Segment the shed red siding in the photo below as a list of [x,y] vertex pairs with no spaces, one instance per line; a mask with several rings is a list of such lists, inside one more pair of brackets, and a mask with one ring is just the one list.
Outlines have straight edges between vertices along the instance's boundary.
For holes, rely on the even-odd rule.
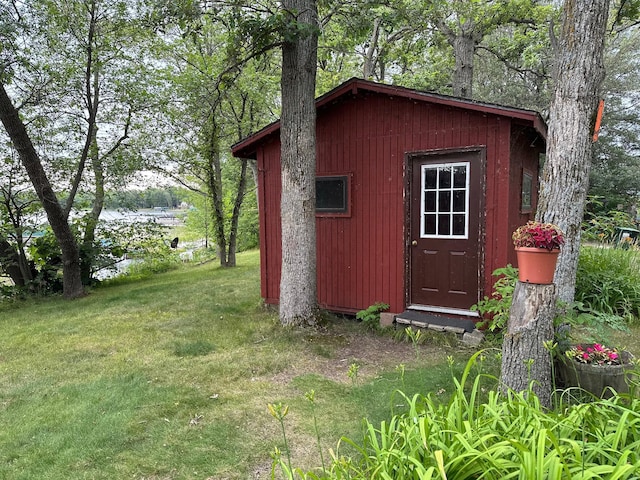
[[[406,156],[410,152],[477,147],[485,149],[485,215],[483,221],[484,247],[483,294],[488,293],[493,283],[491,272],[511,260],[510,232],[530,214],[513,213],[514,202],[519,207],[519,183],[524,165],[537,169],[538,149],[529,147],[531,138],[539,136],[530,121],[523,126],[515,126],[511,117],[478,108],[470,109],[454,101],[434,103],[394,91],[379,91],[362,88],[349,90],[343,87],[340,94],[317,106],[317,175],[350,175],[350,212],[348,216],[317,215],[317,249],[318,301],[321,306],[333,311],[356,312],[378,301],[389,303],[391,312],[402,312],[406,306],[406,207],[404,199]],[[277,127],[265,132],[255,145],[245,143],[234,150],[235,155],[247,154],[249,148],[258,161],[260,212],[261,276],[262,295],[267,303],[278,303],[281,259],[280,242],[280,145]],[[356,86],[368,86],[370,82],[357,81]]]

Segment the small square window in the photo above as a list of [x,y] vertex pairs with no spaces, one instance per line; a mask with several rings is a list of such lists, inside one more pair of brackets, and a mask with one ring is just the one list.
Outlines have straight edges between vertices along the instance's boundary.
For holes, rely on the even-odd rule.
[[348,176],[325,176],[316,178],[316,213],[333,213],[344,214],[348,213]]
[[532,199],[533,179],[533,175],[527,172],[523,172],[522,188],[521,209],[523,211],[532,210]]

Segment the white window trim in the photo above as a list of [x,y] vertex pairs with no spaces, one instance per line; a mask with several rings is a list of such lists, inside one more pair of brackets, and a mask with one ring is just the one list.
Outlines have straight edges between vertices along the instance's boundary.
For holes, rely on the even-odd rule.
[[[470,177],[470,162],[458,162],[454,163],[421,164],[421,175],[420,222],[420,238],[449,239],[468,239],[469,233],[469,207],[470,197],[469,193]],[[425,195],[426,191],[425,184],[425,169],[438,169],[444,167],[449,167],[453,168],[459,166],[466,166],[465,205],[465,235],[450,235],[428,234],[423,233],[425,230]],[[439,212],[439,197],[436,193],[436,216]],[[436,192],[441,191],[437,187]],[[453,192],[453,184],[451,190]],[[437,228],[437,220],[436,222],[436,230]]]

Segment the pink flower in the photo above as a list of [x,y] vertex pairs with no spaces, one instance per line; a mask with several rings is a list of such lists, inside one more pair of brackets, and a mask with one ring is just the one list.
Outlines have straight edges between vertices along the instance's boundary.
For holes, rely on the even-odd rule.
[[604,365],[621,365],[621,357],[615,348],[611,348],[601,344],[591,344],[589,345],[575,345],[573,348],[566,352],[568,356],[573,358],[579,362],[587,364]]

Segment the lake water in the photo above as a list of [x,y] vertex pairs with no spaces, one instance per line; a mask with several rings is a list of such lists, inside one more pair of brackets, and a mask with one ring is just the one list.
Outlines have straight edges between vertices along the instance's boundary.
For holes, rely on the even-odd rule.
[[[148,209],[136,211],[103,210],[99,218],[106,222],[113,221],[140,222],[153,222],[165,226],[171,227],[183,225],[183,216],[186,210],[171,210],[163,208],[158,208],[154,209]],[[125,257],[115,265],[115,271],[110,269],[106,269],[96,273],[96,277],[101,280],[114,277],[125,272],[130,265],[139,260],[130,259]]]
[[110,210],[103,210],[100,216],[100,220],[109,221],[121,220],[133,222],[140,221],[152,221],[163,225],[172,226],[183,225],[182,218],[186,210],[151,209],[153,210],[128,211]]

